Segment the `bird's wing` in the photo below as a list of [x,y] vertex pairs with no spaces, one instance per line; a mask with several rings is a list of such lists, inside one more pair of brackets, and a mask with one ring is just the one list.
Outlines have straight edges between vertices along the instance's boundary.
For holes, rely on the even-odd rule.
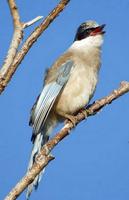
[[36,105],[35,103],[31,111],[31,113],[30,124],[33,125],[33,136],[36,136],[41,130],[41,129],[43,126],[53,105],[57,97],[61,91],[63,87],[67,82],[69,78],[71,69],[74,65],[74,63],[72,60],[68,60],[67,62],[62,64],[58,69],[56,79],[55,81],[48,84],[46,84],[41,93],[38,99],[37,100]]

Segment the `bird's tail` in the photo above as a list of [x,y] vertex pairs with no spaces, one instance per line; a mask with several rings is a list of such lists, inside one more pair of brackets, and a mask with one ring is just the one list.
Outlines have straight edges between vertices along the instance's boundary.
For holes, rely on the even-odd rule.
[[[46,126],[44,127],[43,132],[39,133],[35,138],[31,154],[29,163],[28,167],[28,171],[30,170],[35,161],[35,159],[37,155],[40,151],[43,145],[49,140],[49,136],[56,124],[56,121],[54,120],[49,119],[49,122],[46,122]],[[32,189],[37,189],[40,181],[45,170],[44,168],[39,175],[37,175],[33,182],[28,186],[26,195],[26,199],[28,200],[30,196],[32,191],[34,190]]]

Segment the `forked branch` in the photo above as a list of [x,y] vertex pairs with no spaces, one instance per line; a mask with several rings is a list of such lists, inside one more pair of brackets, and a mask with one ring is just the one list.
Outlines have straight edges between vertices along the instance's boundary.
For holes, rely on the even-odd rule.
[[[50,140],[45,144],[38,155],[37,155],[35,164],[32,167],[29,172],[28,171],[25,175],[16,185],[7,196],[5,199],[6,200],[15,200],[27,187],[30,183],[32,183],[35,178],[42,170],[45,166],[47,166],[50,161],[54,159],[51,155],[50,157],[50,153],[55,146],[62,140],[71,133],[72,132],[70,132],[73,127],[73,125],[70,121],[61,129],[62,130],[58,133]],[[112,103],[112,101],[113,101],[128,92],[129,92],[129,82],[127,82],[123,81],[122,83],[121,81],[120,87],[112,92],[111,93],[111,94],[107,96],[102,98],[103,99],[98,100],[87,108],[88,109],[84,109],[81,111],[75,116],[76,124],[80,123],[82,120],[87,119],[87,117],[94,115],[101,109],[105,106]]]
[[9,5],[11,13],[13,18],[14,26],[14,32],[11,44],[10,45],[8,52],[3,65],[0,71],[0,94],[2,93],[14,74],[20,63],[21,63],[25,56],[28,52],[33,44],[36,42],[39,37],[44,31],[52,22],[59,14],[63,10],[70,0],[61,0],[60,2],[50,13],[43,21],[40,25],[36,27],[36,29],[32,32],[23,45],[19,51],[17,51],[18,47],[22,40],[24,27],[25,28],[33,24],[42,18],[42,16],[38,16],[38,17],[34,19],[29,22],[25,23],[20,22],[20,18],[17,7],[15,1],[16,0],[8,0]]

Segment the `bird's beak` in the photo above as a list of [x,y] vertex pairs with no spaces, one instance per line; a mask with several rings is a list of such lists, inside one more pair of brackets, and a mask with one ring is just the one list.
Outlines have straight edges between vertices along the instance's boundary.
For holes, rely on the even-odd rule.
[[93,30],[90,34],[90,36],[94,36],[100,34],[104,34],[106,32],[104,31],[103,30],[106,24],[101,24],[103,25],[93,28]]

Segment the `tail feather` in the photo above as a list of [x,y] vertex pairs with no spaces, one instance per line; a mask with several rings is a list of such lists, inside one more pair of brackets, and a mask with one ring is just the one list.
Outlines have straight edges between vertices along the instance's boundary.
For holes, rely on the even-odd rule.
[[[36,155],[38,154],[42,146],[43,140],[43,136],[40,132],[40,135],[39,133],[35,139],[34,145],[32,151],[29,164],[28,168],[28,172],[29,171],[34,163]],[[37,189],[39,182],[39,177],[43,174],[44,170],[35,178],[35,179],[28,187],[27,189],[26,198],[28,200],[33,190],[33,189]],[[41,178],[40,179],[41,181]]]
[[[35,139],[34,145],[32,151],[29,164],[28,168],[28,172],[30,170],[35,161],[35,158],[36,156],[39,152],[44,144],[49,140],[49,136],[48,135],[45,139],[43,136],[44,135],[40,133],[40,134],[37,135]],[[33,189],[37,189],[40,181],[45,170],[44,168],[41,173],[38,175],[36,177],[32,183],[28,186],[26,195],[26,199],[28,200],[33,190]]]
[[[57,120],[54,115],[53,117],[51,114],[47,120],[41,132],[35,136],[34,140],[33,141],[33,146],[32,150],[29,164],[28,168],[28,172],[31,169],[33,164],[34,164],[36,156],[40,151],[43,145],[49,140],[49,136],[55,126],[57,122]],[[28,186],[26,195],[26,199],[28,200],[30,196],[32,191],[34,190],[32,189],[37,189],[40,181],[45,170],[44,168],[39,175],[37,175],[33,182]]]

